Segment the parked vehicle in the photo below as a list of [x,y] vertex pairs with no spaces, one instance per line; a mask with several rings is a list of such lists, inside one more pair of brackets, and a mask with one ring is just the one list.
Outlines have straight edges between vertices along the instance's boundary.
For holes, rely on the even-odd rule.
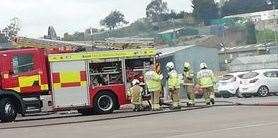
[[240,82],[239,92],[245,97],[250,97],[253,95],[257,95],[262,97],[266,97],[267,96],[271,93],[277,93],[278,91],[278,69],[260,69],[262,70],[258,70],[252,71],[242,76],[242,80]]
[[[129,102],[126,93],[128,85],[131,81],[128,78],[140,77],[149,66],[154,63],[156,50],[151,48],[143,49],[116,50],[106,51],[82,52],[58,54],[47,54],[46,49],[38,48],[21,48],[17,49],[0,50],[0,57],[0,120],[3,122],[10,122],[15,120],[18,113],[23,116],[28,113],[39,113],[44,106],[48,104],[50,111],[75,110],[83,114],[91,114],[92,112],[102,114],[110,113],[119,108],[120,106]],[[133,76],[129,74],[135,74]]]
[[218,82],[217,85],[217,90],[219,95],[225,98],[230,98],[228,97],[236,96],[240,98],[243,96],[239,93],[239,86],[241,77],[248,72],[236,72],[234,73],[230,73],[222,76]]

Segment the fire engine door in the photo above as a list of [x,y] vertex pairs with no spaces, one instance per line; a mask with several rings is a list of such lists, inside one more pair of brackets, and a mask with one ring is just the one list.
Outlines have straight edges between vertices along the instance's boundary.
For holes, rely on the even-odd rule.
[[52,62],[51,65],[52,88],[52,91],[54,108],[67,108],[71,107],[88,106],[89,104],[88,93],[88,89],[86,67],[86,62],[84,61],[67,61],[65,62]]
[[1,74],[2,80],[2,85],[4,89],[8,89],[16,91],[20,93],[31,93],[38,92],[46,90],[48,90],[48,86],[47,81],[45,82],[41,80],[46,78],[46,74],[44,74],[43,64],[39,61],[44,61],[43,59],[45,58],[43,54],[38,51],[31,51],[25,50],[24,53],[21,51],[19,51],[11,53],[3,54],[1,58],[2,58],[2,64],[6,66],[2,66],[2,70]]

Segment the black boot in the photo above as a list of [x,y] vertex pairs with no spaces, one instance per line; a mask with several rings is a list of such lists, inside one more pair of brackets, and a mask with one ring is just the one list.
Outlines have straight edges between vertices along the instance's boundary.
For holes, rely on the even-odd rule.
[[212,97],[210,100],[212,105],[216,104],[215,103],[215,101]]

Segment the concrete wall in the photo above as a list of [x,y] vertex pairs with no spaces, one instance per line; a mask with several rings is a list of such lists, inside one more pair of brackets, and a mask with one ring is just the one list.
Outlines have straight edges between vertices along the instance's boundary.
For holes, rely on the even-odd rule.
[[232,61],[231,65],[229,66],[229,70],[233,72],[241,71],[252,70],[268,68],[277,68],[278,64],[278,55],[276,54],[272,54],[268,55],[262,55],[246,57],[239,57]]

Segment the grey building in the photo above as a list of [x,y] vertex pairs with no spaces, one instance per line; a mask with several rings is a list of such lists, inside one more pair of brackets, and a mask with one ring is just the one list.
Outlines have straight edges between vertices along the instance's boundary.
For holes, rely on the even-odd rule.
[[[160,60],[163,74],[166,75],[166,63],[172,61],[175,65],[177,70],[180,75],[181,76],[183,72],[183,66],[185,61],[191,63],[193,71],[195,72],[199,71],[199,67],[200,63],[204,62],[207,63],[208,67],[213,70],[215,71],[219,71],[218,50],[215,48],[211,48],[200,46],[192,45],[188,45],[190,46],[182,46],[159,49],[158,52],[160,52]],[[181,88],[181,95],[182,97],[186,97],[186,93],[182,86]],[[164,90],[165,93],[167,93],[166,79],[165,81],[164,79],[164,86],[166,86]]]
[[183,71],[183,65],[185,61],[189,62],[192,66],[193,71],[199,71],[199,65],[203,62],[207,63],[208,67],[213,70],[218,71],[219,71],[219,65],[218,50],[215,48],[211,48],[200,46],[194,45],[191,45],[187,46],[183,46],[173,47],[160,49],[157,51],[161,53],[160,56],[162,60],[162,66],[165,66],[167,62],[172,61],[174,62],[178,73],[182,73]]
[[0,43],[0,49],[11,48],[11,43]]

